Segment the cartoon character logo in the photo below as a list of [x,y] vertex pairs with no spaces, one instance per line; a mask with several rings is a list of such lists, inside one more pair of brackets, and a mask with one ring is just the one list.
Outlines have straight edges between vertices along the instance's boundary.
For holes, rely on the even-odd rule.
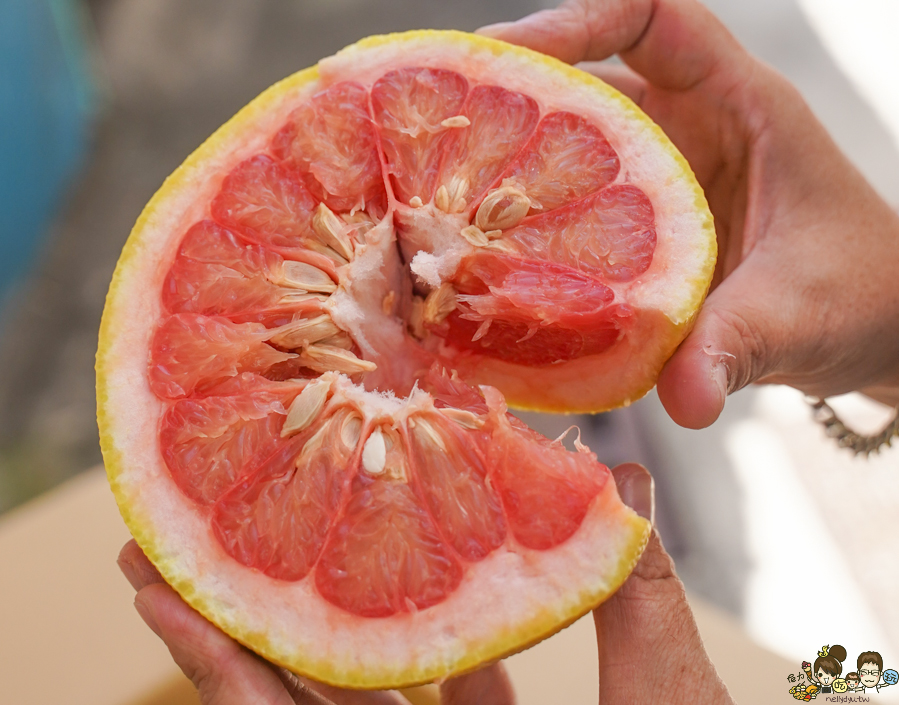
[[789,693],[797,700],[809,701],[816,696],[817,687],[806,681],[806,677],[811,674],[811,663],[807,662],[802,662],[802,671],[795,675],[791,674],[788,677],[788,681],[795,684],[790,688]]
[[876,691],[899,683],[899,671],[892,669],[884,670],[882,657],[877,651],[864,651],[857,658],[857,670],[843,675],[843,663],[847,656],[846,648],[838,644],[823,646],[818,652],[814,663],[803,661],[799,673],[788,675],[788,680],[792,685],[789,692],[795,699],[807,702],[816,698],[818,694]]
[[847,653],[844,647],[838,644],[834,646],[826,645],[819,651],[810,675],[809,680],[818,685],[821,693],[828,694],[834,692],[833,683],[841,676],[843,668],[842,663],[846,658]]
[[817,697],[818,687],[814,684],[809,684],[805,685],[797,685],[790,691],[794,698],[798,700],[802,700],[807,702]]
[[899,673],[893,669],[883,670],[883,660],[881,655],[874,651],[861,652],[857,660],[859,686],[856,688],[857,692],[866,692],[873,688],[878,692],[883,688],[896,684],[899,680]]

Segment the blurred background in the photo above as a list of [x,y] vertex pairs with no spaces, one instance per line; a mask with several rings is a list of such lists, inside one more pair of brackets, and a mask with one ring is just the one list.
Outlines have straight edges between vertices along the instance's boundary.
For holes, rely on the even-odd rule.
[[[104,296],[120,250],[139,211],[168,174],[217,127],[268,85],[366,35],[422,27],[466,29],[515,18],[553,4],[534,0],[394,0],[3,0],[0,4],[0,272],[0,514],[0,533],[32,505],[12,510],[101,462],[95,416],[93,360]],[[628,459],[644,462],[656,475],[659,530],[690,592],[736,618],[757,643],[797,664],[824,644],[843,643],[849,652],[872,648],[899,665],[899,559],[899,447],[865,462],[838,449],[813,422],[800,394],[786,388],[764,387],[734,394],[721,421],[706,431],[686,431],[671,424],[653,395],[625,410],[579,421],[588,444],[609,466]],[[892,0],[710,0],[706,3],[751,51],[786,75],[798,88],[848,156],[890,203],[899,206],[899,47],[899,4]],[[834,403],[854,426],[872,431],[889,418],[889,411],[851,395]],[[557,436],[572,420],[523,414],[527,421],[548,435]]]

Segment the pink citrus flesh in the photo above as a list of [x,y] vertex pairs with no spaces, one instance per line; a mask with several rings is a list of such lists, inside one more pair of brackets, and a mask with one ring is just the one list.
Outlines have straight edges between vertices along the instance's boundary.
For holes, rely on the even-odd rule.
[[461,33],[426,32],[370,39],[270,89],[215,135],[168,180],[137,223],[119,265],[104,315],[98,364],[99,419],[108,472],[123,514],[142,547],[186,600],[232,635],[267,658],[314,678],[349,687],[391,687],[445,677],[524,647],[568,624],[614,591],[633,567],[647,538],[648,524],[621,503],[608,468],[580,443],[574,451],[531,430],[507,412],[506,404],[551,410],[594,411],[631,402],[650,389],[661,366],[686,333],[707,289],[714,263],[714,236],[700,191],[682,158],[644,115],[606,85],[534,53]]

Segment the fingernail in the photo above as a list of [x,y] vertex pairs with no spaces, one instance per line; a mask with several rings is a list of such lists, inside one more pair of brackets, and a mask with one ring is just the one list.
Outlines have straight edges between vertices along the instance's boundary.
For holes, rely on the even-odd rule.
[[726,399],[728,390],[728,376],[726,367],[723,363],[719,363],[714,366],[712,374],[713,381],[718,391],[722,404],[723,404]]
[[133,564],[129,560],[122,558],[118,558],[117,564],[123,574],[134,589],[138,592],[144,585],[140,580]]
[[652,477],[646,469],[635,465],[634,469],[618,480],[618,492],[623,502],[630,507],[640,516],[654,523],[654,482]]
[[475,30],[475,34],[490,36],[493,36],[497,34],[501,34],[507,28],[514,24],[513,22],[501,22],[488,25]]
[[136,609],[143,620],[154,633],[161,638],[159,627],[148,605],[138,595],[135,599],[134,604]]

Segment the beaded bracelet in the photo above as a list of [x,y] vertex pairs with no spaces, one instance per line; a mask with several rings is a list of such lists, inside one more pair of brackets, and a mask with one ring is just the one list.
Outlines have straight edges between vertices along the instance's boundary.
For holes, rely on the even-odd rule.
[[841,448],[849,448],[856,456],[861,455],[867,457],[872,453],[878,453],[883,446],[890,447],[894,438],[899,437],[899,407],[895,410],[893,418],[879,433],[871,435],[864,435],[854,432],[839,418],[835,412],[825,400],[820,398],[806,398],[812,408],[813,418],[824,427],[827,436],[833,438]]

